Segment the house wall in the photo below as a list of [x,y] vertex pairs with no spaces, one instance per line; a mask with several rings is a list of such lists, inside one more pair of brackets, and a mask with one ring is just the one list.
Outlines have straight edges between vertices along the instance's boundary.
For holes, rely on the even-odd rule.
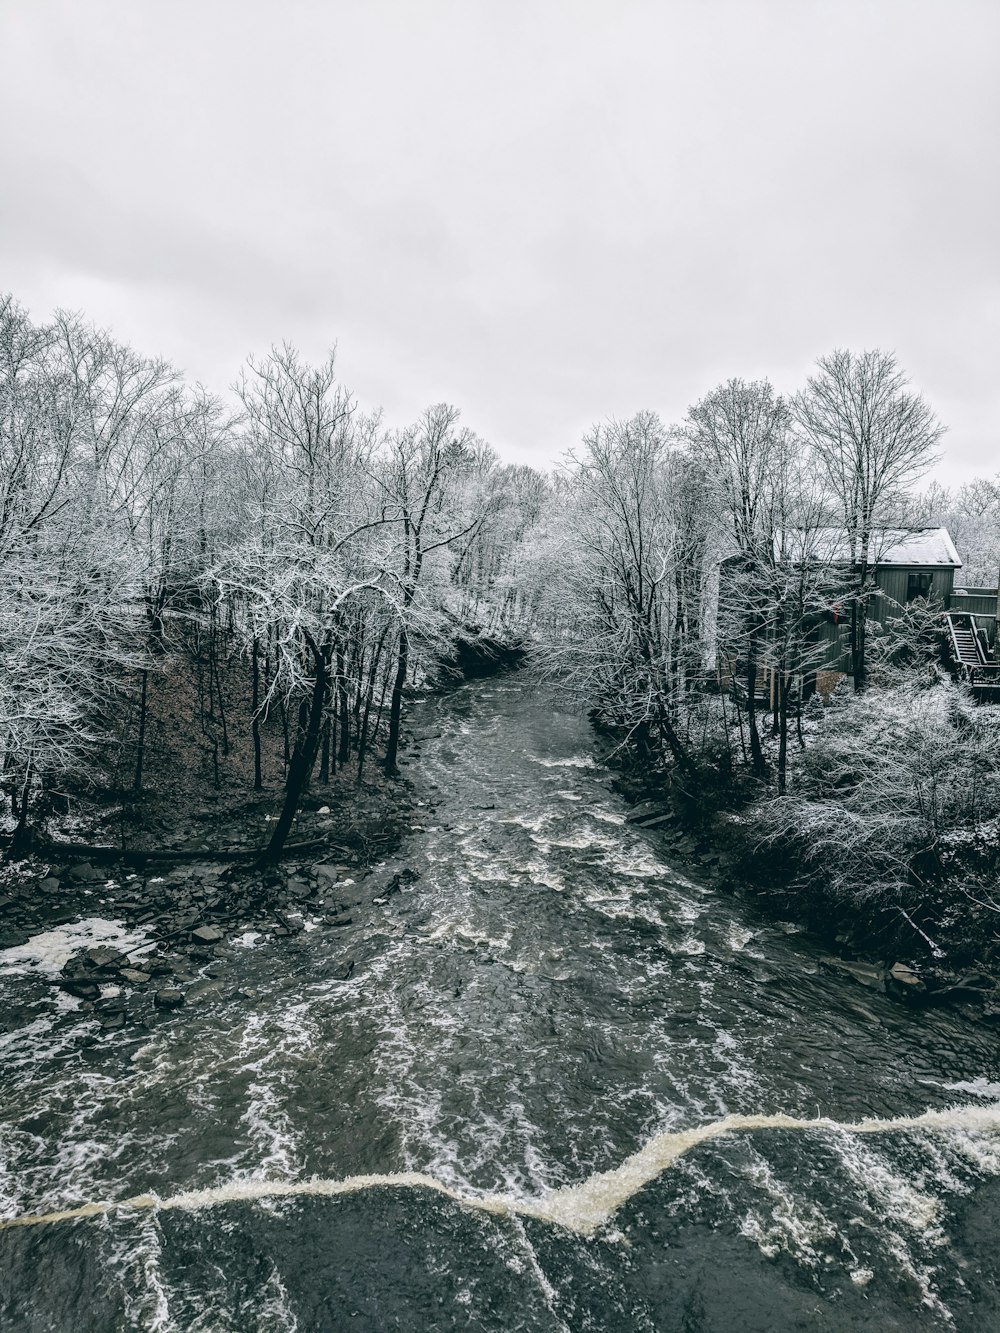
[[984,629],[991,644],[996,644],[996,631],[997,591],[989,589],[971,589],[967,591],[956,589],[952,594],[949,610],[960,612],[967,612],[972,614],[978,627]]
[[933,577],[932,596],[947,606],[953,590],[955,570],[950,567],[914,566],[908,567],[885,566],[876,568],[876,585],[879,591],[872,600],[869,615],[881,623],[898,612],[898,607],[906,604],[908,581],[910,574],[930,573]]
[[[876,592],[869,605],[868,619],[883,624],[906,605],[909,574],[930,572],[933,576],[932,596],[946,606],[953,600],[954,569],[937,566],[917,566],[907,567],[883,566],[876,569]],[[824,645],[824,652],[818,670],[832,673],[847,672],[850,665],[850,608],[846,608],[837,625],[825,620],[815,625],[812,631],[813,642]],[[961,609],[966,609],[966,599],[960,597]],[[990,608],[995,614],[995,597]]]

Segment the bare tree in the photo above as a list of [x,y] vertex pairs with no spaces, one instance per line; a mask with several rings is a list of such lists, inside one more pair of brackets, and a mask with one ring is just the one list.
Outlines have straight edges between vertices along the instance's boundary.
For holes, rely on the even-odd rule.
[[894,355],[877,349],[856,353],[840,348],[817,362],[818,371],[793,401],[794,417],[828,484],[848,541],[853,585],[851,603],[851,663],[855,689],[860,692],[867,684],[866,642],[868,605],[874,588],[880,526],[886,522],[901,493],[918,480],[937,457],[937,446],[945,429],[923,397],[907,388],[908,380],[898,366]]
[[383,496],[382,513],[388,519],[393,517],[397,534],[393,571],[401,592],[402,617],[400,621],[395,655],[396,667],[391,689],[389,723],[384,764],[387,774],[396,775],[403,692],[409,668],[415,618],[428,609],[418,603],[430,556],[450,549],[475,530],[482,521],[481,513],[456,518],[452,483],[471,465],[476,439],[469,430],[458,428],[459,410],[446,403],[427,408],[418,424],[389,438],[384,465],[375,475]]
[[767,773],[757,719],[756,702],[760,656],[768,633],[768,607],[761,602],[765,586],[764,572],[774,568],[777,502],[786,465],[790,416],[788,405],[768,381],[730,380],[705,396],[689,412],[694,447],[706,457],[715,476],[719,518],[729,536],[733,564],[727,589],[739,604],[730,607],[730,623],[735,627],[745,668],[746,706],[752,767],[758,778]]

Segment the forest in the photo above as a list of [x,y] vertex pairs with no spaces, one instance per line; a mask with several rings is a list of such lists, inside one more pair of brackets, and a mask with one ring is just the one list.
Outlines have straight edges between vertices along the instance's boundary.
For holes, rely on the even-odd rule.
[[[391,426],[339,381],[334,352],[314,366],[286,343],[247,361],[233,387],[218,396],[72,313],[36,323],[11,295],[0,300],[0,785],[7,861],[49,856],[79,828],[171,844],[176,828],[149,829],[151,806],[224,789],[271,799],[260,858],[280,858],[309,790],[379,784],[379,799],[391,808],[413,692],[441,686],[470,645],[486,657],[524,652],[530,669],[589,715],[607,741],[609,761],[668,791],[693,821],[711,819],[742,862],[785,896],[899,923],[936,951],[951,931],[981,953],[1000,907],[994,888],[1000,809],[1000,721],[996,707],[978,707],[941,667],[936,602],[917,599],[880,624],[869,617],[881,544],[890,530],[946,525],[961,553],[965,585],[996,588],[1000,541],[1000,479],[978,479],[952,490],[925,479],[942,452],[944,426],[889,352],[836,350],[820,357],[799,393],[784,397],[767,381],[728,380],[695,400],[684,420],[668,425],[650,410],[597,423],[551,470],[507,463],[447,404],[430,405],[410,426]],[[833,609],[849,622],[850,674],[831,692],[814,689],[823,651],[812,630]],[[836,532],[850,559],[836,557],[827,534]]]

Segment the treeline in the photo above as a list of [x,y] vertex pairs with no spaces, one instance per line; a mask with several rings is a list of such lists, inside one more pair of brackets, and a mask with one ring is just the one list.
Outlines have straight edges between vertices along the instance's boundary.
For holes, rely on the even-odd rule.
[[[900,607],[888,634],[870,618],[879,561],[894,529],[946,520],[961,533],[975,531],[979,577],[993,570],[1000,545],[1000,486],[977,482],[952,495],[935,486],[919,495],[915,487],[935,459],[943,428],[924,398],[912,391],[891,354],[839,351],[822,359],[801,392],[786,399],[766,381],[731,380],[698,400],[682,424],[667,427],[650,412],[595,426],[555,482],[555,500],[539,544],[546,666],[622,736],[622,745],[646,765],[667,764],[693,780],[699,770],[746,764],[756,779],[787,790],[789,736],[802,743],[802,708],[816,670],[828,664],[829,644],[816,634],[817,624],[836,620],[844,629],[854,690],[865,691],[872,669],[913,657],[929,641],[926,603]],[[774,756],[765,755],[762,716],[777,741]]]
[[[596,425],[556,480],[537,547],[542,667],[586,705],[651,791],[667,784],[682,809],[728,846],[741,872],[760,891],[777,895],[780,908],[837,932],[862,934],[862,947],[981,962],[996,955],[1000,851],[1000,708],[979,706],[940,670],[940,602],[918,598],[871,616],[878,559],[902,527],[946,523],[958,540],[968,584],[996,587],[1000,539],[1000,484],[979,480],[955,492],[916,488],[937,454],[943,427],[888,354],[839,351],[821,359],[799,394],[782,398],[767,381],[731,380],[701,398],[680,425],[668,426],[649,413]],[[831,693],[810,688],[833,683],[832,665],[852,673]],[[848,660],[838,662],[830,631],[834,623]]]
[[[175,710],[195,717],[208,782],[234,772],[248,790],[274,787],[276,761],[285,796],[267,850],[281,851],[306,786],[341,774],[359,782],[374,760],[395,775],[409,685],[428,678],[462,635],[530,641],[535,667],[590,711],[643,773],[665,777],[701,810],[749,803],[756,842],[849,900],[864,877],[921,922],[914,903],[934,875],[981,851],[1000,812],[1000,739],[992,708],[973,712],[958,688],[939,683],[924,701],[936,648],[935,607],[919,600],[872,621],[875,570],[891,528],[946,523],[966,560],[966,583],[995,586],[1000,539],[1000,484],[979,480],[955,492],[917,488],[939,449],[943,427],[888,353],[838,351],[821,359],[799,394],[783,398],[768,381],[731,380],[701,397],[681,423],[667,426],[652,412],[596,425],[553,474],[504,464],[448,404],[431,406],[409,427],[392,430],[339,382],[333,355],[312,367],[287,345],[247,364],[226,400],[186,384],[170,364],[141,355],[75,315],[34,323],[12,298],[0,299],[0,773],[9,851],[19,855],[43,821],[50,793],[109,781],[120,797],[142,798],[164,729],[154,703],[187,681]],[[845,630],[855,696],[822,704],[809,688],[830,649],[817,627],[834,619]],[[876,826],[893,875],[866,850],[865,829]],[[865,703],[873,684],[883,702]]]
[[[36,324],[11,297],[0,298],[0,781],[14,825],[11,851],[27,847],[48,788],[115,773],[125,793],[141,796],[149,759],[149,693],[170,663],[184,657],[196,675],[201,728],[217,772],[237,729],[252,733],[250,786],[261,788],[261,727],[279,714],[284,737],[285,800],[269,846],[274,855],[282,846],[309,777],[351,767],[359,781],[376,740],[386,772],[395,774],[407,684],[431,671],[456,625],[503,637],[526,619],[519,570],[524,534],[537,521],[547,484],[530,468],[505,465],[448,404],[431,406],[407,429],[388,430],[378,412],[365,412],[337,377],[333,355],[312,367],[287,345],[246,364],[229,402],[187,384],[169,363],[141,355],[75,315]],[[235,669],[245,673],[249,703],[242,715],[233,717],[222,682]]]

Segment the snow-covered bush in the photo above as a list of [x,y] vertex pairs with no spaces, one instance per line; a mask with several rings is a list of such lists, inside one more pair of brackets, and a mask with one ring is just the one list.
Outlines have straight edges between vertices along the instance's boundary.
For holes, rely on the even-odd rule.
[[805,885],[838,900],[917,905],[927,890],[951,874],[993,872],[998,862],[997,822],[1000,818],[1000,709],[975,706],[966,691],[950,682],[915,670],[894,686],[844,698],[827,708],[810,747],[794,757],[787,796],[759,801],[749,821],[764,848],[781,849],[801,868]]

